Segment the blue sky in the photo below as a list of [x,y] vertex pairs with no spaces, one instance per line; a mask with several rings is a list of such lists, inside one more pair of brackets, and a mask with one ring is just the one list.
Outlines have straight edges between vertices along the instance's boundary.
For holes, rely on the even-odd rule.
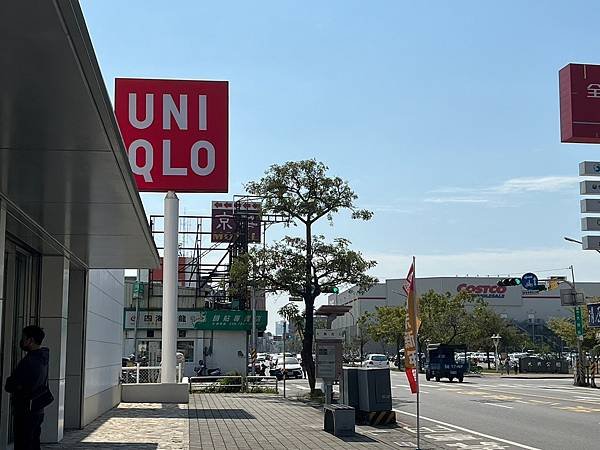
[[[356,248],[380,262],[374,273],[381,278],[404,277],[412,254],[418,255],[418,276],[513,273],[566,267],[574,263],[578,279],[597,280],[598,257],[563,241],[561,236],[581,237],[577,169],[579,161],[599,158],[600,147],[559,143],[558,69],[570,62],[598,63],[600,3],[593,1],[415,2],[393,1],[282,1],[236,2],[84,0],[82,6],[110,95],[116,76],[230,80],[230,194],[242,193],[242,183],[260,176],[270,164],[315,157],[329,165],[332,173],[347,179],[359,194],[359,204],[376,212],[373,221],[358,224],[341,215],[333,228],[325,225],[319,230],[330,236],[347,236]],[[210,201],[224,196],[201,194],[183,196],[182,206],[188,212],[208,212]],[[148,213],[161,213],[161,195],[143,195]]]

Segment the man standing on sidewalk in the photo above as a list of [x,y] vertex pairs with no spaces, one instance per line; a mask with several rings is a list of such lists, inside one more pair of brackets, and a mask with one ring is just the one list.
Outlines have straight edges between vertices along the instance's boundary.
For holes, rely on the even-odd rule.
[[44,408],[53,400],[48,388],[48,371],[49,349],[40,347],[46,334],[40,327],[33,325],[24,328],[20,342],[20,348],[28,354],[20,361],[6,382],[5,390],[10,393],[14,412],[14,450],[35,450],[40,449],[40,441],[41,427],[44,417]]

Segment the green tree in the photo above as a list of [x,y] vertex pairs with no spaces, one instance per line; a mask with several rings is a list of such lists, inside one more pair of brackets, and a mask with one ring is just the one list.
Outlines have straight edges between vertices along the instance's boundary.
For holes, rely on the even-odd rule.
[[496,334],[502,336],[498,347],[508,352],[515,350],[521,350],[526,346],[529,341],[527,335],[513,326],[488,306],[490,305],[483,301],[475,305],[470,315],[471,317],[472,329],[470,334],[466,343],[473,349],[486,351],[488,355],[488,369],[490,365],[489,352],[496,351],[491,336]]
[[372,335],[370,331],[372,324],[373,316],[370,312],[366,312],[361,315],[357,321],[357,334],[354,339],[357,345],[360,361],[364,361],[364,346],[372,339]]
[[421,343],[427,341],[432,343],[451,344],[464,344],[468,343],[473,333],[472,315],[468,312],[468,308],[473,308],[484,303],[481,299],[465,292],[460,292],[455,295],[449,293],[441,294],[430,290],[419,297],[419,306],[421,322],[419,333],[419,339]]
[[287,236],[275,243],[250,252],[246,263],[254,273],[256,280],[260,280],[262,286],[273,291],[287,291],[290,295],[303,297],[305,305],[305,316],[302,357],[305,362],[311,392],[315,387],[315,369],[312,355],[314,311],[314,301],[320,294],[331,292],[333,288],[345,284],[355,284],[365,290],[378,280],[366,273],[377,263],[366,259],[358,252],[350,249],[348,240],[339,238],[330,243],[326,242],[323,236],[313,236],[313,229],[316,223],[323,219],[333,223],[333,214],[343,210],[350,210],[354,219],[369,220],[372,216],[371,211],[356,209],[357,196],[346,181],[336,176],[329,176],[325,165],[315,160],[306,160],[271,166],[260,180],[246,184],[247,193],[263,198],[263,211],[286,215],[294,225],[303,227],[303,238]]
[[407,311],[405,306],[387,306],[377,307],[375,311],[374,318],[369,328],[369,333],[373,338],[374,341],[381,342],[394,346],[399,363],[401,356],[401,350],[404,344],[405,323]]
[[[574,315],[574,308],[568,308],[571,312],[570,317],[563,317],[559,318],[555,317],[548,320],[547,326],[551,330],[566,343],[569,347],[574,348],[577,346],[577,339]],[[587,308],[582,307],[583,333],[582,350],[590,350],[594,348],[597,343],[595,335],[595,330],[588,325],[588,317]]]

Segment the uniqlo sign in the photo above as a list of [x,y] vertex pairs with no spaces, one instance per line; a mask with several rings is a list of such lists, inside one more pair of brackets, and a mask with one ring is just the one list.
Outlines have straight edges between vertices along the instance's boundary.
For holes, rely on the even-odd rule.
[[561,142],[580,143],[600,143],[600,65],[574,64],[569,64],[559,71],[560,104]]
[[197,81],[117,78],[115,85],[115,112],[139,191],[154,192],[174,191],[179,192],[206,192],[221,193],[228,192],[228,81]]

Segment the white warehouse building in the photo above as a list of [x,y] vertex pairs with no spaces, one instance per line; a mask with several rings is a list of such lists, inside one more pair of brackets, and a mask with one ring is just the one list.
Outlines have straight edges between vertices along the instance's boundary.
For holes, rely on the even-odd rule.
[[[465,291],[480,297],[502,317],[517,325],[524,331],[532,334],[534,342],[536,338],[536,326],[539,334],[550,317],[564,317],[571,314],[571,309],[561,306],[560,290],[571,287],[563,281],[557,289],[542,291],[529,291],[520,286],[497,287],[500,278],[494,277],[429,277],[416,279],[417,295],[430,291],[455,294],[461,291]],[[347,336],[357,336],[356,322],[363,313],[375,311],[376,307],[405,305],[406,299],[403,289],[404,279],[388,279],[371,287],[368,291],[361,293],[357,287],[353,287],[341,293],[328,295],[328,303],[351,306],[350,312],[336,319],[331,328],[345,330]],[[600,282],[576,282],[577,291],[584,293],[586,303],[600,302]],[[369,343],[366,347],[367,351],[384,352],[386,348],[380,344]]]

